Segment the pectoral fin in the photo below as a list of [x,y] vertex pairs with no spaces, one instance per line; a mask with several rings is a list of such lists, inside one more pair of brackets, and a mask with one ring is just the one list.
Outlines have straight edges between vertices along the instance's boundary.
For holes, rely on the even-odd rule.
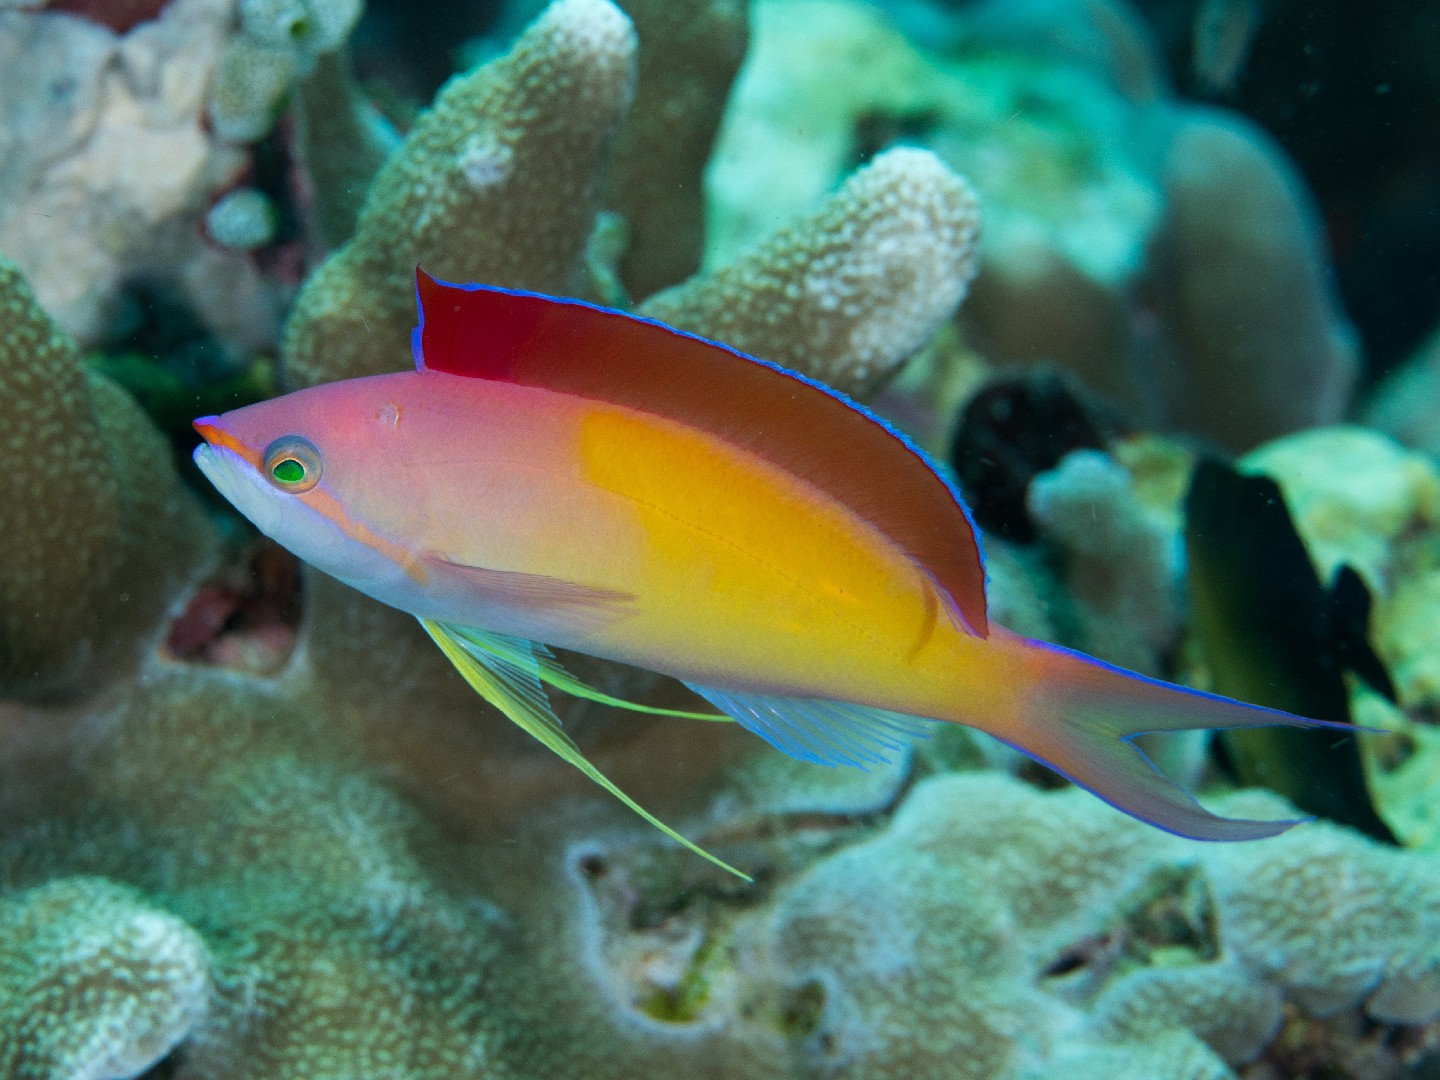
[[472,607],[496,612],[523,613],[535,621],[537,627],[547,626],[572,632],[602,626],[624,616],[633,598],[630,594],[591,586],[545,575],[493,569],[465,564],[433,552],[423,556],[419,563],[436,584],[465,597]]
[[546,697],[541,676],[541,664],[529,650],[507,649],[503,655],[467,643],[456,635],[450,626],[421,618],[421,624],[451,662],[474,690],[520,727],[617,798],[636,813],[665,834],[701,857],[749,882],[752,878],[702,849],[656,818],[623,792],[592,764],[563,730]]

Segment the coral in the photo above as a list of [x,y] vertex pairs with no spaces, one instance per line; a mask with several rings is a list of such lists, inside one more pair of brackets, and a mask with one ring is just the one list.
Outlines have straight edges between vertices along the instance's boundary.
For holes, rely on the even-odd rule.
[[1270,475],[1284,490],[1290,511],[1322,578],[1327,582],[1342,563],[1352,565],[1374,587],[1383,587],[1388,579],[1394,544],[1407,533],[1440,525],[1440,475],[1433,464],[1421,455],[1410,452],[1384,436],[1357,426],[1337,426],[1297,434],[1265,444],[1241,460],[1245,469]]
[[[1243,469],[1266,473],[1279,483],[1298,531],[1322,581],[1330,582],[1341,565],[1353,566],[1366,581],[1374,602],[1369,635],[1395,686],[1401,707],[1414,717],[1427,721],[1440,705],[1440,638],[1436,631],[1440,597],[1440,473],[1432,461],[1371,430],[1355,426],[1339,426],[1289,435],[1252,451],[1240,462]],[[1358,722],[1402,732],[1402,737],[1372,749],[1368,781],[1388,824],[1409,845],[1433,851],[1440,836],[1433,795],[1440,772],[1440,742],[1431,723],[1418,723],[1364,691],[1352,693],[1352,708]]]
[[[1061,363],[1151,426],[1184,426],[1240,450],[1295,428],[1338,420],[1348,400],[1356,362],[1350,332],[1330,292],[1327,260],[1306,191],[1276,147],[1239,122],[1172,103],[1153,74],[1155,51],[1133,18],[1116,4],[964,4],[946,17],[952,30],[947,51],[927,51],[905,40],[872,5],[853,0],[764,0],[753,8],[753,46],[727,114],[710,177],[713,231],[706,265],[722,265],[777,221],[809,209],[859,160],[897,143],[928,147],[972,181],[987,209],[978,276],[960,320],[976,351],[993,364],[1045,360]],[[1164,302],[1164,320],[1153,319],[1155,297]]]
[[1174,366],[1166,369],[1171,414],[1180,423],[1207,432],[1233,450],[1243,450],[1286,432],[1339,421],[1348,403],[1358,364],[1352,329],[1338,316],[1320,243],[1317,215],[1299,178],[1279,150],[1259,129],[1222,114],[1196,111],[1182,118],[1173,137],[1164,173],[1168,207],[1163,259],[1173,265],[1160,299],[1173,335]]
[[708,160],[729,89],[744,56],[747,37],[747,4],[742,0],[706,0],[681,4],[670,0],[626,0],[621,5],[634,22],[640,43],[635,101],[620,132],[604,198],[606,207],[624,216],[629,242],[620,263],[620,275],[631,296],[643,297],[690,276],[700,267],[704,236],[703,171]]
[[1212,1051],[1194,1037],[1182,1032],[1169,1031],[1149,1038],[1144,1043],[1124,1044],[1082,1045],[1064,1054],[1041,1070],[1024,1074],[1024,1080],[1151,1080],[1162,1077],[1166,1080],[1233,1080],[1235,1073]]
[[[214,585],[194,580],[213,549],[204,517],[171,476],[168,449],[121,390],[91,375],[6,265],[0,276],[0,384],[21,418],[21,464],[36,458],[46,483],[11,469],[0,527],[14,556],[0,571],[0,626],[69,697],[23,701],[7,672],[0,721],[0,1053],[30,1053],[40,1076],[129,1075],[152,1066],[171,1077],[657,1077],[767,1080],[798,1076],[1216,1078],[1266,1046],[1275,1003],[1311,1023],[1305,1007],[1347,1008],[1370,1024],[1427,1021],[1437,1009],[1435,856],[1395,852],[1320,825],[1250,848],[1218,849],[1172,839],[1075,791],[1048,793],[973,767],[985,753],[945,735],[869,775],[785,761],[733,725],[638,719],[560,703],[565,725],[600,767],[662,816],[756,877],[745,885],[670,845],[475,699],[410,621],[313,574],[304,579],[298,644],[274,673],[209,666],[224,650],[166,648]],[[635,38],[623,15],[603,0],[559,0],[499,60],[451,83],[378,173],[351,237],[308,279],[286,330],[285,375],[296,385],[406,366],[415,262],[447,277],[586,293],[607,164],[634,82]],[[785,231],[653,298],[644,308],[861,392],[892,372],[950,316],[974,267],[975,197],[932,153],[907,148],[881,154]],[[1143,547],[1160,535],[1137,524],[1175,500],[1173,469],[1119,448],[1092,473],[1119,538]],[[997,608],[1044,623],[1023,558],[997,558]],[[677,687],[595,663],[585,677],[664,703],[685,701]],[[88,632],[100,664],[71,649]],[[714,81],[693,109],[701,129]]]
[[1297,527],[1323,581],[1330,581],[1340,566],[1349,564],[1361,574],[1378,600],[1372,630],[1377,650],[1385,661],[1404,705],[1429,708],[1440,701],[1440,666],[1434,614],[1440,599],[1440,570],[1434,538],[1440,526],[1440,473],[1432,461],[1373,431],[1354,426],[1339,426],[1288,436],[1257,449],[1242,460],[1243,467],[1268,474],[1280,484]]
[[206,228],[211,238],[223,246],[243,250],[249,250],[265,246],[273,240],[276,226],[276,213],[273,204],[267,196],[253,188],[240,188],[227,193],[211,208],[206,217]]
[[311,74],[324,57],[332,56],[344,43],[363,11],[361,0],[239,0],[240,32],[227,43],[211,84],[207,104],[209,120],[220,137],[238,143],[256,142],[269,132],[280,115],[295,81]]
[[[861,155],[869,155],[896,141],[928,146],[974,183],[987,209],[978,276],[964,319],[987,357],[995,360],[1048,359],[1066,362],[1101,388],[1129,398],[1133,377],[1118,365],[1127,353],[1126,294],[1163,211],[1159,184],[1143,165],[1134,107],[1111,87],[1109,73],[1035,54],[1036,34],[1018,34],[1005,25],[967,29],[969,62],[948,61],[910,45],[871,5],[840,0],[755,4],[753,46],[727,115],[710,180],[714,200],[711,262],[721,265],[764,231],[813,205]],[[1003,47],[975,48],[990,33],[1005,38]],[[998,23],[1004,24],[1005,5],[990,5]]]
[[10,895],[0,894],[0,1069],[0,1074],[20,1080],[51,1078],[86,1080],[137,1076],[167,1054],[203,1018],[210,994],[209,955],[198,935],[182,921],[144,901],[132,891],[100,878],[62,878]]
[[[0,687],[10,694],[60,690],[95,673],[96,664],[120,649],[135,649],[128,636],[155,621],[172,591],[204,557],[206,531],[179,485],[167,447],[128,398],[100,375],[87,377],[74,344],[41,311],[15,266],[0,258],[0,389],[12,412],[6,428],[6,447],[17,463],[0,481],[1,528],[10,551],[0,571]],[[38,484],[51,494],[43,502],[33,497]]]
[[978,231],[978,206],[971,188],[929,152],[896,148],[857,172],[818,210],[733,261],[645,301],[640,312],[811,375],[850,393],[863,393],[875,387],[922,346],[961,301],[974,271],[974,246]]
[[217,66],[207,102],[207,116],[215,132],[223,139],[236,143],[254,142],[269,132],[278,117],[294,76],[292,59],[284,49],[240,37],[228,44]]
[[1102,450],[1077,450],[1064,457],[1056,468],[1033,478],[1026,504],[1039,532],[1062,552],[1066,562],[1065,576],[1074,600],[1079,624],[1078,646],[1122,666],[1154,674],[1160,672],[1160,657],[1173,644],[1180,627],[1182,584],[1182,551],[1175,525],[1139,502],[1130,473]]
[[[1328,824],[1316,823],[1265,849],[1218,848],[1205,860],[1212,871],[1216,910],[1225,947],[1249,970],[1275,984],[1314,1015],[1325,1016],[1364,1002],[1370,1015],[1391,1023],[1418,1023],[1440,1016],[1440,956],[1434,945],[1440,926],[1440,904],[1437,900],[1435,868],[1430,861],[1368,842],[1353,833]],[[1255,796],[1248,805],[1269,808],[1280,800]]]
[[48,313],[85,346],[104,339],[122,315],[127,291],[137,282],[157,283],[175,292],[225,348],[235,353],[273,343],[279,324],[275,292],[246,256],[207,244],[199,224],[214,193],[231,185],[244,164],[243,155],[205,131],[202,114],[205,92],[230,30],[231,6],[228,0],[173,0],[155,21],[144,22],[122,36],[80,18],[43,12],[0,11],[0,161],[0,250],[19,265]]
[[1364,413],[1365,422],[1397,439],[1404,444],[1434,456],[1440,453],[1440,427],[1437,423],[1433,403],[1440,394],[1440,333],[1432,333],[1419,349],[1385,379],[1374,391]]
[[[770,911],[736,932],[737,947],[758,976],[752,1008],[790,1017],[812,1066],[837,1075],[953,1076],[1064,1075],[1083,1058],[1096,1058],[1085,1075],[1142,1075],[1146,1053],[1157,1076],[1229,1076],[1222,1062],[1243,1065],[1269,1046],[1280,1028],[1282,998],[1314,1010],[1365,1005],[1373,1017],[1393,1023],[1420,1023],[1440,1015],[1432,942],[1437,883],[1431,860],[1396,852],[1334,826],[1314,825],[1265,845],[1193,845],[1154,833],[1073,792],[1045,795],[991,775],[954,775],[929,778],[915,788],[880,835],[821,861],[783,888]],[[1285,812],[1282,801],[1250,797],[1248,812]],[[1078,1025],[1088,1034],[1078,1043],[1070,1034]]]
[[506,55],[448,85],[375,178],[352,239],[312,274],[298,298],[285,333],[286,375],[295,386],[397,369],[407,364],[414,307],[412,277],[417,262],[439,278],[565,293],[586,291],[584,254],[600,197],[597,177],[633,93],[635,41],[629,21],[606,0],[563,0],[547,9]]
[[352,236],[369,184],[387,156],[399,146],[399,137],[358,92],[349,75],[347,57],[337,50],[318,56],[314,70],[296,86],[293,108],[296,153],[305,167],[313,193],[313,215],[317,246],[328,253]]
[[1160,965],[1140,969],[1115,980],[1097,999],[1093,1008],[1096,1033],[1112,1041],[1148,1042],[1167,1031],[1185,1030],[1194,1033],[1230,1063],[1248,1064],[1275,1039],[1283,1019],[1283,997],[1279,987],[1259,981],[1232,962],[1212,962],[1168,967]]

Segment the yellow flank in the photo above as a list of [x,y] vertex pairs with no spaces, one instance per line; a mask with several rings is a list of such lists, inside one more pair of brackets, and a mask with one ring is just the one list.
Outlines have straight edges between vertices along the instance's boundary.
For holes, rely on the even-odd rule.
[[818,489],[728,441],[663,418],[617,407],[596,405],[580,417],[579,451],[583,480],[620,498],[647,538],[642,557],[631,562],[634,581],[608,583],[637,595],[636,614],[616,624],[612,646],[647,659],[645,665],[702,681],[710,671],[731,681],[738,671],[753,679],[757,687],[898,708],[953,699],[959,664],[981,644],[955,627],[929,578],[880,531]]

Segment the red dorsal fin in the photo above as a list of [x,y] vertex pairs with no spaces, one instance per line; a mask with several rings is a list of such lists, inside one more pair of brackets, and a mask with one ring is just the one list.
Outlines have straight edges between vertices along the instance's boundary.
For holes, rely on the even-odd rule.
[[957,492],[903,436],[843,396],[803,376],[652,321],[576,301],[480,285],[459,286],[441,282],[416,269],[420,320],[412,340],[419,369],[547,388],[655,413],[699,428],[730,441],[809,481],[873,524],[921,566],[950,598],[966,627],[979,637],[988,635],[983,562],[975,529]]

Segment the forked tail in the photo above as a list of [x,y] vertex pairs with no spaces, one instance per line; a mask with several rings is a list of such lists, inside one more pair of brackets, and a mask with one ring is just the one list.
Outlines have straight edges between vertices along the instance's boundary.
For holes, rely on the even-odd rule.
[[1025,651],[1027,664],[1038,676],[1016,722],[993,734],[1119,809],[1176,835],[1201,840],[1248,840],[1272,836],[1306,819],[1263,821],[1223,818],[1207,811],[1189,794],[1165,778],[1133,740],[1139,735],[1183,730],[1239,728],[1281,725],[1335,729],[1353,736],[1355,725],[1309,719],[1154,680],[1043,642],[1016,640],[1015,645]]

